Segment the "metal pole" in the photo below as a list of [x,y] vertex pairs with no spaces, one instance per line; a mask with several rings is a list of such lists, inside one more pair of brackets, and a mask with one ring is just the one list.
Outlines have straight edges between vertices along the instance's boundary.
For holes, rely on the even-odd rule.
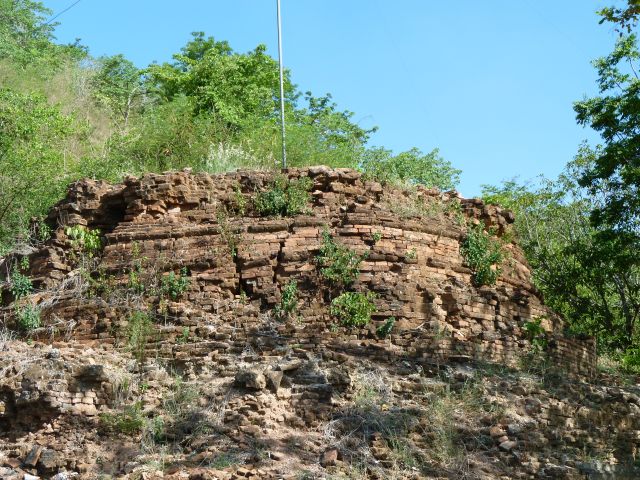
[[285,111],[284,88],[284,79],[282,55],[282,43],[281,20],[280,0],[277,0],[277,12],[278,34],[279,65],[280,85],[280,96],[281,118],[282,151],[282,168],[287,169],[286,152],[285,127]]

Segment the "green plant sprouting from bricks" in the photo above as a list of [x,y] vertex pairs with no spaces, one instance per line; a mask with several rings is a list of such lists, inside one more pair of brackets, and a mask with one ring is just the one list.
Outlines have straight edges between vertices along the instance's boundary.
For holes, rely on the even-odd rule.
[[178,299],[183,295],[190,285],[190,281],[186,267],[183,267],[178,275],[172,271],[167,275],[162,277],[161,282],[160,291],[161,295],[169,298],[174,301]]
[[283,176],[277,176],[266,190],[258,193],[254,200],[254,205],[258,214],[262,216],[291,216],[304,213],[311,198],[310,192],[313,182],[310,178],[306,177],[290,180]]
[[372,313],[375,313],[376,308],[373,302],[375,296],[371,291],[365,294],[358,292],[346,292],[332,300],[330,307],[330,313],[340,321],[343,326],[352,327],[360,327],[365,326],[370,322]]
[[152,320],[149,314],[143,311],[135,311],[130,314],[128,321],[127,336],[127,346],[129,350],[140,363],[144,362],[146,346],[153,334],[154,328]]
[[29,267],[28,258],[24,257],[19,264],[13,267],[9,281],[9,289],[13,296],[15,301],[13,309],[15,317],[16,324],[19,330],[28,333],[41,326],[40,309],[31,303],[26,303],[22,300],[33,292],[33,285],[31,279],[20,271],[26,271]]
[[500,265],[504,258],[503,248],[501,242],[492,237],[492,231],[485,232],[483,228],[483,224],[481,223],[468,227],[467,233],[461,245],[460,250],[466,264],[470,267],[473,272],[473,281],[477,286],[488,285],[494,285],[501,272]]
[[281,293],[281,301],[275,308],[274,312],[275,316],[278,320],[284,320],[290,316],[297,309],[298,303],[298,290],[297,283],[294,279],[290,279],[283,287]]
[[235,215],[244,216],[246,211],[247,203],[248,203],[246,198],[243,194],[240,185],[236,184],[234,187],[234,191],[231,202],[230,209]]
[[386,320],[384,324],[380,325],[376,330],[376,333],[379,338],[385,338],[389,336],[396,322],[396,318],[392,316]]
[[24,297],[28,295],[33,291],[33,287],[31,279],[27,276],[20,272],[20,270],[16,267],[14,267],[11,272],[11,275],[9,283],[9,289],[16,300]]
[[137,242],[133,242],[132,247],[132,265],[128,273],[128,280],[127,287],[136,294],[143,294],[147,288],[143,279],[144,269],[143,263],[148,259],[145,257],[141,257],[140,247]]
[[316,260],[319,266],[322,277],[332,284],[339,287],[346,288],[355,282],[359,276],[360,272],[360,264],[367,255],[358,255],[355,251],[344,245],[337,244],[326,227],[322,232],[322,243],[318,254]]
[[528,339],[529,339],[533,353],[540,353],[546,350],[548,343],[545,329],[541,326],[542,318],[535,318],[524,323],[523,328]]
[[79,250],[90,258],[95,257],[102,247],[101,233],[99,229],[90,229],[84,226],[78,225],[65,227],[65,233],[71,240],[72,247]]
[[229,216],[227,210],[223,207],[217,211],[216,216],[220,234],[223,240],[227,245],[230,254],[234,259],[237,255],[238,251],[238,246],[241,240],[241,236],[233,227],[229,221]]
[[19,305],[15,309],[16,321],[18,328],[25,333],[29,333],[41,326],[41,322],[40,309],[36,306],[32,304]]
[[98,297],[108,298],[117,290],[117,280],[115,275],[107,273],[106,269],[103,267],[99,267],[92,273],[83,270],[82,274],[88,285],[87,293],[89,297]]
[[145,425],[146,421],[142,409],[142,402],[135,402],[134,404],[125,406],[122,410],[116,413],[104,413],[100,414],[100,421],[103,426],[110,430],[127,435],[131,435],[139,433]]
[[177,337],[176,342],[179,344],[186,344],[189,340],[190,331],[189,327],[185,326],[182,329],[181,335]]

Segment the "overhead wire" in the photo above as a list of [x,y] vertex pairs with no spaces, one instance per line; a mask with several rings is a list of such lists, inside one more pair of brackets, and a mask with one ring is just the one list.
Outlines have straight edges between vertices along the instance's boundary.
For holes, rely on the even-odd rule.
[[66,12],[72,8],[79,3],[80,3],[81,0],[76,0],[76,1],[46,21],[43,25],[47,25],[49,24]]

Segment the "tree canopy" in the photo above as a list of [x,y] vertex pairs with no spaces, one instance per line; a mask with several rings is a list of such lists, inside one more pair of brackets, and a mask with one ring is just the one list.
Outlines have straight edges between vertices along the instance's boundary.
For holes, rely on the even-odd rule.
[[[170,62],[139,67],[121,54],[92,58],[81,44],[59,45],[54,38],[56,24],[48,21],[52,13],[39,2],[28,0],[0,0],[0,75],[4,83],[0,98],[1,163],[0,168],[0,251],[13,247],[17,238],[24,239],[30,218],[44,214],[70,181],[84,174],[116,181],[124,175],[191,167],[196,171],[222,172],[239,168],[278,169],[280,144],[278,65],[262,44],[245,53],[235,52],[228,43],[196,31]],[[434,151],[426,155],[416,149],[396,155],[386,149],[369,147],[369,141],[376,128],[364,128],[354,121],[354,112],[339,108],[329,93],[319,96],[299,90],[291,81],[291,73],[285,70],[285,94],[289,166],[296,167],[315,164],[362,169],[383,179],[453,189],[460,173]]]
[[638,233],[640,224],[640,81],[636,70],[639,54],[635,35],[620,37],[612,53],[593,62],[598,73],[599,96],[584,99],[575,103],[574,107],[579,123],[590,127],[601,134],[603,142],[603,148],[599,150],[593,163],[584,169],[579,184],[590,189],[592,193],[601,193],[604,202],[593,210],[593,219],[596,224],[607,225],[612,229]]

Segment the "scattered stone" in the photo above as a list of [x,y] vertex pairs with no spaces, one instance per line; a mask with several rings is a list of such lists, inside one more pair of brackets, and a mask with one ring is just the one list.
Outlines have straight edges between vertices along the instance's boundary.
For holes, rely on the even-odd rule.
[[338,448],[329,448],[322,453],[320,460],[320,465],[326,468],[326,467],[335,465],[338,459]]
[[6,458],[3,462],[4,465],[14,469],[19,468],[22,464],[22,463],[18,458],[12,457],[10,458]]
[[256,425],[247,425],[243,426],[240,426],[240,430],[245,433],[249,435],[254,436],[258,435],[261,431],[260,427]]
[[499,448],[504,451],[508,452],[512,450],[516,447],[517,443],[518,442],[514,441],[507,440],[500,443]]
[[60,358],[60,353],[59,349],[55,348],[53,348],[47,352],[46,357],[46,358],[51,359],[56,359]]
[[299,368],[303,365],[303,361],[299,359],[292,359],[294,360],[289,360],[278,364],[277,368],[282,371],[285,372],[294,370]]
[[255,370],[240,370],[236,375],[235,380],[235,384],[239,386],[251,389],[258,390],[263,390],[266,386],[266,380],[265,376],[261,371]]
[[522,426],[517,424],[512,423],[507,426],[507,431],[509,435],[511,435],[515,436],[520,434],[523,430]]
[[43,447],[39,445],[35,445],[30,451],[23,463],[29,467],[35,467],[38,461],[43,450]]
[[44,449],[41,454],[37,466],[47,471],[51,471],[61,466],[64,462],[64,458],[61,458],[59,453],[51,449]]
[[284,456],[281,452],[273,451],[274,452],[269,452],[269,458],[275,461],[279,461],[283,460]]
[[277,393],[279,389],[284,375],[283,371],[271,370],[265,371],[265,375],[268,388],[274,393]]

